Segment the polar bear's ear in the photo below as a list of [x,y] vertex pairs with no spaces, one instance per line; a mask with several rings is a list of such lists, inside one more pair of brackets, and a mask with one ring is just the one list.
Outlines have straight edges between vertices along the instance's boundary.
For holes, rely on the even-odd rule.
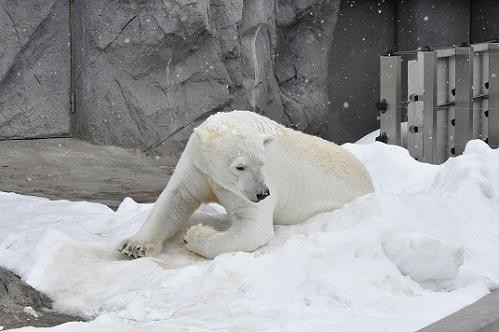
[[273,136],[268,135],[264,135],[263,138],[263,144],[266,145],[267,145],[273,142],[274,138]]
[[194,132],[200,141],[200,142],[204,144],[208,143],[210,138],[210,134],[208,130],[202,128],[196,127],[195,129],[194,127]]

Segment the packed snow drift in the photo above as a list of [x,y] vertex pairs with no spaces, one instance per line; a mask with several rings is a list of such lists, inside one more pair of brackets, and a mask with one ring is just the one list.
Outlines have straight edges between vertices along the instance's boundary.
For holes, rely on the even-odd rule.
[[[492,150],[482,141],[470,141],[464,154],[438,166],[421,163],[411,158],[405,149],[380,143],[343,145],[365,164],[377,190],[335,211],[318,215],[298,226],[275,226],[275,234],[270,242],[253,253],[228,253],[207,261],[184,249],[180,233],[157,257],[128,260],[116,250],[117,244],[134,233],[145,220],[152,205],[136,203],[126,198],[116,212],[103,205],[83,202],[56,201],[0,192],[0,265],[12,270],[28,283],[53,298],[58,310],[86,317],[91,321],[67,323],[47,330],[57,331],[196,331],[300,331],[304,330],[351,331],[413,331],[429,324],[484,296],[499,285],[499,150]],[[223,207],[208,204],[195,214],[193,222],[224,222]]]

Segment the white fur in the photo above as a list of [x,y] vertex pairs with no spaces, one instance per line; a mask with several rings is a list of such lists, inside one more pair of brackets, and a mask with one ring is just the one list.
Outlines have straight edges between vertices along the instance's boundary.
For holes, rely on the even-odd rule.
[[[187,231],[185,239],[188,249],[204,257],[212,258],[221,253],[235,251],[251,251],[266,243],[273,231],[273,224],[291,225],[301,222],[318,213],[336,209],[357,197],[373,191],[371,180],[363,165],[352,155],[335,144],[285,127],[265,117],[247,111],[235,111],[228,113],[219,113],[212,116],[194,130],[171,178],[155,205],[147,221],[133,238],[123,242],[120,251],[132,257],[157,254],[161,249],[163,242],[178,232],[201,203],[218,202],[227,210],[232,225],[225,232],[219,232],[209,227],[197,225]],[[264,192],[268,188],[271,195],[259,202],[255,202],[258,193]],[[244,167],[244,172],[236,168]]]

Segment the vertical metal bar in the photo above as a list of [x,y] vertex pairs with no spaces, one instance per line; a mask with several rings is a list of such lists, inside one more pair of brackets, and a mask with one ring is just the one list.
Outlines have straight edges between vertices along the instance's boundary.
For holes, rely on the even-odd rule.
[[[488,85],[489,87],[489,50],[482,52],[482,59],[481,63],[482,63],[481,69],[482,73],[481,74],[482,78],[481,87],[480,91],[482,96],[488,96],[489,94]],[[488,135],[488,124],[487,120],[488,110],[488,98],[482,98],[480,106],[481,110],[480,132],[479,137],[480,139],[485,140]]]
[[435,51],[425,51],[421,52],[418,52],[418,61],[422,61],[423,81],[423,121],[423,162],[433,163],[434,159],[435,143],[433,139],[433,135],[436,130],[436,122],[437,124],[435,108],[437,103],[437,55]]
[[499,43],[489,43],[489,105],[488,111],[488,144],[493,148],[499,148]]
[[[452,104],[448,109],[448,131],[447,154],[447,158],[454,156],[451,150],[454,146],[455,126],[455,104]],[[449,84],[449,103],[455,103],[455,60],[455,56],[451,56],[449,59],[449,80],[448,78]]]
[[380,56],[380,103],[386,103],[386,106],[381,105],[380,110],[380,129],[381,135],[386,134],[387,142],[389,144],[401,145],[401,134],[400,130],[401,118],[400,106],[401,90],[401,56]]
[[416,60],[408,61],[408,90],[409,102],[407,112],[408,129],[407,132],[407,147],[411,156],[417,160],[423,160],[423,138],[422,134],[423,120],[423,105],[422,101],[418,101],[419,96],[423,94],[422,87],[422,78],[420,69],[422,64]]
[[466,143],[473,138],[473,89],[472,85],[473,81],[473,61],[474,57],[472,47],[456,47],[455,64],[456,85],[455,104],[455,154],[459,155],[463,153]]
[[472,91],[474,100],[472,104],[473,112],[473,122],[472,129],[473,127],[472,139],[480,138],[481,132],[481,101],[482,73],[482,53],[474,50],[472,45],[472,51],[474,52],[473,59],[473,76]]

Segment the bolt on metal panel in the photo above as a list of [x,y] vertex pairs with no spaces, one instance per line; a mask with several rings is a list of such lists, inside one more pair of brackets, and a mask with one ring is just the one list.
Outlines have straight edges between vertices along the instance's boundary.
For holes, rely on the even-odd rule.
[[489,43],[489,81],[488,120],[488,144],[493,148],[499,148],[499,43]]
[[463,153],[466,143],[473,138],[473,90],[472,86],[473,82],[473,62],[474,58],[473,49],[470,47],[456,47],[455,64],[456,87],[455,100],[455,154],[459,155]]
[[423,80],[422,78],[423,86],[423,97],[422,95],[423,103],[423,157],[422,161],[430,163],[433,163],[435,150],[435,140],[433,140],[433,136],[437,129],[436,128],[437,122],[435,109],[437,104],[437,53],[434,51],[425,51],[423,52],[418,52],[418,62],[422,63]]
[[422,95],[422,85],[420,71],[421,63],[415,60],[408,61],[408,93],[409,99],[407,121],[408,130],[407,131],[407,148],[411,156],[417,160],[423,160],[423,138],[422,134],[423,120],[423,105],[422,101],[416,100],[415,96]]
[[400,129],[401,119],[400,103],[401,97],[401,56],[380,56],[380,100],[385,100],[387,105],[387,109],[380,111],[380,129],[381,135],[385,132],[387,139],[387,143],[390,144],[401,145],[401,133]]

